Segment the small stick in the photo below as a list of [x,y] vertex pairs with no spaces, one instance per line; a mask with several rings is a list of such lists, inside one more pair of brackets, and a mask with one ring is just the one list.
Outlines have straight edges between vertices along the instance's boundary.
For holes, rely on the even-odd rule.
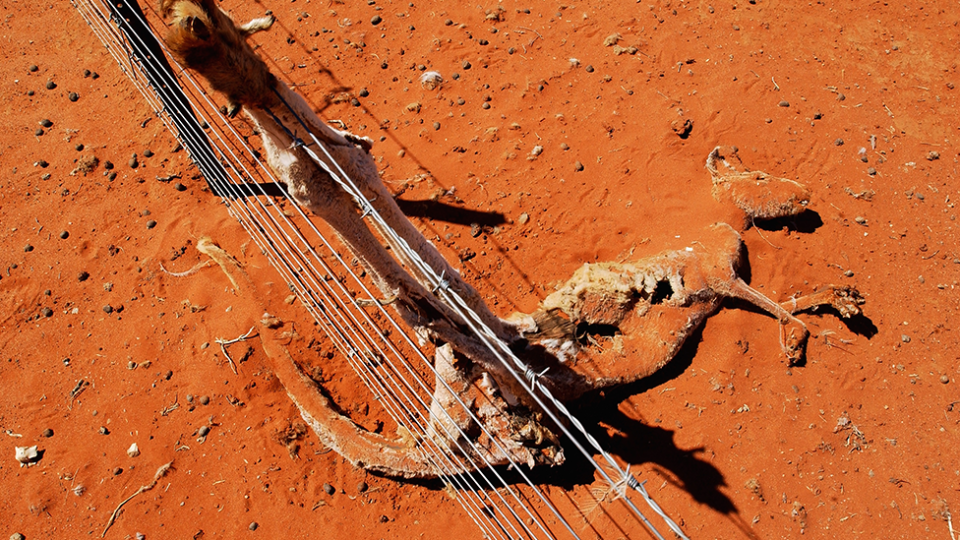
[[776,91],[780,91],[780,87],[777,84],[774,78],[775,77],[771,77],[774,87]]
[[162,263],[159,264],[161,270],[165,273],[172,276],[177,277],[185,277],[190,275],[212,264],[212,260],[208,260],[199,263],[190,269],[186,271],[182,272],[172,272],[168,270],[164,267]]
[[169,462],[159,468],[155,474],[153,481],[148,484],[142,486],[134,493],[118,505],[111,516],[101,536],[103,538],[114,523],[124,505],[138,495],[155,487],[159,479],[161,478],[171,469],[173,462]]
[[230,340],[217,339],[215,340],[220,346],[221,350],[230,363],[232,369],[235,375],[239,373],[233,360],[228,353],[225,346],[235,343],[243,341],[249,338],[254,331],[256,327],[251,327],[251,329],[245,334],[237,338]]

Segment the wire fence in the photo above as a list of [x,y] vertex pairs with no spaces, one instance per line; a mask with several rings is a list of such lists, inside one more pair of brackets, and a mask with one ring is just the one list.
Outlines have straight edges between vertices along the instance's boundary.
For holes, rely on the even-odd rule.
[[[200,83],[168,58],[154,28],[161,24],[156,13],[145,14],[135,0],[70,0],[81,15],[159,117],[191,155],[213,192],[222,197],[229,212],[244,228],[393,421],[412,435],[417,451],[446,485],[456,490],[458,502],[487,539],[579,537],[578,530],[528,474],[446,382],[409,333],[380,302],[365,300],[377,298],[370,285],[354,272],[337,249],[296,203],[285,204],[263,186],[278,182],[244,138],[218,110]],[[594,468],[613,494],[658,539],[664,538],[633,502],[630,494],[637,494],[677,537],[686,538],[677,524],[661,509],[632,474],[613,459],[575,417],[537,381],[543,374],[534,371],[513,353],[450,286],[368,203],[357,186],[339,167],[330,168],[313,147],[336,165],[323,143],[311,134],[311,142],[299,140],[302,149],[350,195],[407,267],[426,277],[430,289],[454,310]],[[443,386],[501,454],[509,458],[509,480],[504,469],[492,466],[487,450],[475,446],[446,409],[430,406],[438,384]],[[291,136],[298,129],[280,124]],[[285,104],[290,113],[302,124],[293,108]],[[287,207],[294,209],[295,218],[288,217]]]

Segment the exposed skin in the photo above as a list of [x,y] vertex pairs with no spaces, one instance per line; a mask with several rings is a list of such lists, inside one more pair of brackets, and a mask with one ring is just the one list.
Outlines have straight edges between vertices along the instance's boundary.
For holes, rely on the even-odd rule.
[[[501,320],[404,216],[378,174],[369,152],[373,142],[326,126],[309,107],[304,99],[275,78],[245,40],[252,33],[269,28],[273,18],[261,18],[239,27],[210,0],[161,0],[161,12],[173,25],[166,42],[179,61],[207,78],[213,88],[229,97],[234,115],[241,106],[261,134],[268,165],[296,201],[329,223],[368,271],[385,297],[396,299],[390,305],[418,335],[440,343],[434,365],[437,380],[425,442],[402,432],[397,440],[367,432],[339,413],[277,343],[265,347],[289,395],[321,440],[358,466],[401,477],[434,477],[439,474],[417,443],[441,444],[483,463],[560,464],[564,456],[554,434],[539,421],[540,413],[532,398],[451,308],[437,298],[428,276],[408,261],[393,258],[402,254],[395,240],[379,231],[392,250],[388,252],[369,228],[357,204],[325,171],[339,167],[356,182],[365,199],[438,275],[442,276],[498,337],[514,347],[540,376],[539,382],[561,401],[573,400],[590,391],[639,380],[661,369],[705,320],[720,308],[724,298],[737,298],[764,309],[779,321],[782,348],[790,364],[802,359],[809,331],[793,314],[822,305],[832,306],[845,317],[857,314],[863,301],[854,289],[832,287],[779,304],[747,285],[737,274],[743,255],[739,232],[722,222],[708,227],[699,242],[631,263],[584,264],[565,285],[545,299],[536,313]],[[760,172],[720,174],[715,162],[721,155],[718,146],[707,160],[717,199],[742,211],[744,227],[756,220],[796,215],[805,209],[810,195],[804,185]],[[621,343],[608,351],[581,350],[580,338],[600,324]],[[325,144],[330,154],[318,156],[325,166],[318,165],[291,135],[306,139],[304,128]],[[487,430],[479,435],[476,421]]]

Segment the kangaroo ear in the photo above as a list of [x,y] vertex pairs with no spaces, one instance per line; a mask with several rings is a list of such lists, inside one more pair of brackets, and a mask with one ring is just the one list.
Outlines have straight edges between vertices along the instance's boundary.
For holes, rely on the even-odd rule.
[[182,25],[183,26],[199,40],[205,41],[211,36],[210,31],[205,22],[201,19],[197,17],[189,17],[183,20]]

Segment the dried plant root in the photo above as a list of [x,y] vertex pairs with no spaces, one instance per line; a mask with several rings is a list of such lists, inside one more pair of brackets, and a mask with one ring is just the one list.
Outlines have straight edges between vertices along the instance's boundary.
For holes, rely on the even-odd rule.
[[163,465],[157,470],[153,479],[150,483],[142,486],[134,493],[119,504],[114,511],[109,520],[101,536],[104,537],[116,520],[123,506],[139,494],[153,489],[156,485],[160,478],[167,474],[172,467],[173,462],[166,463],[168,464]]

